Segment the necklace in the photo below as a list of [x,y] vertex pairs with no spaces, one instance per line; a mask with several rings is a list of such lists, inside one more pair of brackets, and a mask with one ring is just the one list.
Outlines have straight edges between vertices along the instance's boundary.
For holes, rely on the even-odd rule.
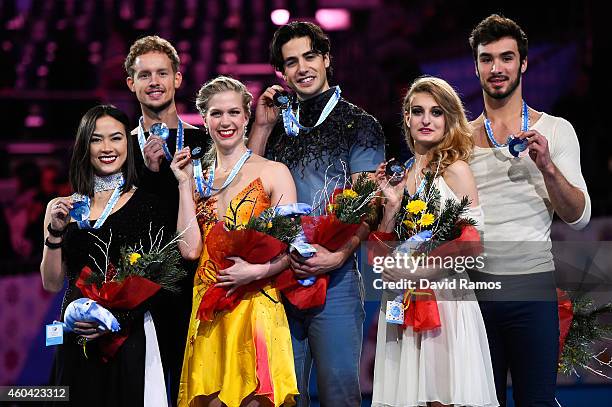
[[311,127],[302,126],[299,122],[299,117],[300,113],[298,104],[297,114],[294,114],[291,108],[291,104],[289,102],[282,110],[283,124],[287,135],[293,137],[298,137],[300,130],[307,133],[323,123],[327,118],[337,104],[340,99],[341,90],[339,86],[336,86],[333,94],[324,107],[315,125]]
[[94,188],[95,192],[99,192],[107,190],[114,190],[102,213],[93,226],[91,226],[90,221],[91,200],[89,196],[82,195],[74,193],[72,196],[73,207],[70,211],[70,216],[76,220],[79,229],[99,229],[104,223],[111,213],[118,201],[121,195],[121,189],[124,183],[122,172],[103,177],[95,176]]
[[[495,139],[493,131],[490,120],[487,118],[486,110],[483,112],[484,116],[484,125],[488,138],[493,145],[497,148],[502,148],[507,146],[511,142],[514,137],[513,135],[510,135],[506,143],[500,143]],[[529,120],[528,107],[523,99],[522,101],[521,120],[521,131],[528,131],[529,127]]]
[[117,173],[103,176],[94,175],[94,193],[110,190],[114,190],[119,186],[123,185],[124,180],[122,172]]
[[246,161],[248,160],[252,153],[251,149],[247,149],[245,153],[241,157],[238,161],[233,167],[228,177],[220,188],[214,188],[213,185],[215,177],[215,172],[216,160],[209,168],[208,174],[209,174],[208,178],[206,182],[206,187],[205,191],[201,180],[196,179],[196,186],[201,197],[209,197],[216,194],[226,188],[232,182],[239,172]]

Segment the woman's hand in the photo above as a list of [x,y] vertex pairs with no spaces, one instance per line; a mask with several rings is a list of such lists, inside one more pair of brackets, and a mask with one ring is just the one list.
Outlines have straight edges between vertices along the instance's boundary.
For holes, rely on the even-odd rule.
[[170,165],[172,171],[179,184],[186,182],[191,182],[191,178],[193,177],[193,166],[189,147],[184,147],[181,151],[176,152]]
[[98,327],[98,323],[94,322],[75,322],[74,327],[74,333],[89,340],[96,339],[108,333],[108,330],[100,330]]
[[400,207],[404,195],[404,191],[408,177],[407,176],[407,171],[405,171],[404,175],[400,181],[396,183],[391,183],[389,178],[386,174],[387,161],[380,164],[376,170],[374,176],[378,186],[385,198],[385,206],[389,205],[393,207]]
[[51,204],[49,213],[50,219],[51,229],[59,231],[64,230],[70,221],[69,211],[73,208],[72,201],[70,197],[62,197],[56,199],[55,202]]
[[215,286],[220,287],[229,288],[227,295],[228,297],[239,287],[250,283],[260,278],[264,275],[267,264],[251,264],[239,257],[229,257],[226,259],[234,262],[234,264],[228,268],[218,271],[217,282]]

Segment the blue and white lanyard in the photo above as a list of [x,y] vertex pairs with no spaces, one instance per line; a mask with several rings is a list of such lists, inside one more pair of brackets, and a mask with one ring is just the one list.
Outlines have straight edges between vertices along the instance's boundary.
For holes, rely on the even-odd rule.
[[292,137],[296,137],[299,135],[299,131],[302,130],[307,133],[311,131],[325,121],[340,99],[341,91],[340,87],[336,85],[335,91],[324,107],[319,118],[313,127],[302,126],[299,122],[299,104],[295,116],[291,108],[291,104],[282,110],[282,114],[284,127],[287,134]]
[[[184,127],[183,122],[179,116],[178,120],[176,140],[176,147],[175,151],[179,151],[183,148],[184,142]],[[144,148],[146,141],[144,133],[144,118],[141,116],[139,120],[138,133],[138,140],[141,151],[143,158],[145,157],[144,152]],[[165,139],[164,142],[162,146],[165,156],[168,161],[172,161],[173,156],[168,149]]]
[[81,220],[77,220],[77,224],[80,229],[99,229],[103,225],[117,203],[121,194],[121,190],[123,186],[124,182],[121,182],[121,184],[115,188],[111,196],[99,218],[98,218],[92,227],[89,220],[90,216],[90,209],[91,201],[89,196],[84,196],[84,203],[88,209],[85,219]]
[[[419,186],[415,192],[414,196],[412,197],[416,197],[420,195],[420,194],[423,190],[425,186],[425,178],[423,178]],[[409,171],[410,169],[413,165],[415,161],[415,157],[413,156],[405,162],[406,171]]]
[[233,180],[237,175],[244,164],[252,154],[252,150],[248,149],[239,160],[234,166],[228,177],[220,188],[213,188],[213,182],[214,184],[216,162],[209,167],[209,175],[206,182],[206,190],[203,190],[202,180],[201,165],[199,171],[199,181],[195,174],[198,172],[197,165],[194,169],[194,178],[196,178],[196,185],[198,192],[202,198],[207,198],[225,189]]
[[[485,116],[484,123],[485,129],[488,137],[491,143],[497,148],[502,148],[508,146],[508,143],[511,138],[510,136],[507,143],[501,144],[497,142],[494,136],[490,121],[487,117],[485,111],[484,116]],[[522,106],[521,119],[522,123],[521,130],[522,132],[528,131],[529,127],[529,122],[528,107],[524,100],[522,100]]]

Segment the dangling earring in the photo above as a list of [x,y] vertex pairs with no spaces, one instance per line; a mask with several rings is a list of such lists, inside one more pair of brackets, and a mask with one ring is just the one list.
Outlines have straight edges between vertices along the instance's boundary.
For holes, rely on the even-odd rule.
[[247,126],[246,123],[244,127],[243,138],[245,138],[247,137]]

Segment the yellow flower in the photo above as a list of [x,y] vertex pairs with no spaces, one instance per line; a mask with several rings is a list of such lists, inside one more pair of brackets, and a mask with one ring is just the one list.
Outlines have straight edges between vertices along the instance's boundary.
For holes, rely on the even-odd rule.
[[129,256],[129,260],[130,264],[131,265],[135,264],[141,257],[142,256],[138,253],[134,252]]
[[348,198],[356,198],[358,195],[354,190],[350,189],[346,189],[342,191],[342,196]]
[[409,229],[414,229],[416,228],[416,224],[412,221],[407,219],[403,221],[403,224]]
[[406,210],[413,214],[416,214],[421,212],[425,210],[427,206],[427,204],[423,201],[419,199],[411,201],[406,205]]
[[435,218],[433,214],[429,213],[423,213],[421,217],[418,222],[419,225],[424,226],[428,226],[432,224],[434,222]]
[[327,208],[327,212],[329,213],[333,213],[336,207],[336,205],[332,204],[328,204]]
[[269,221],[266,226],[268,229],[272,228],[273,224],[271,221]]

